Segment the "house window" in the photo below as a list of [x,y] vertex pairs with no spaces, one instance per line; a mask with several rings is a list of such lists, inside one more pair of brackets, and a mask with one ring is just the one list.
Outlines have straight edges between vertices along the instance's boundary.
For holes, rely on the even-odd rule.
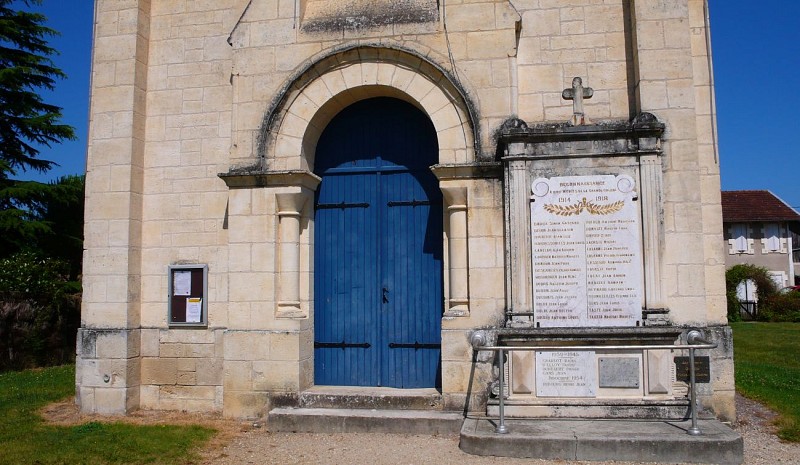
[[783,287],[787,285],[787,274],[782,271],[769,271],[768,273],[770,278],[772,279],[778,289],[782,289]]
[[750,229],[747,224],[741,223],[733,223],[729,228],[729,254],[753,254],[754,252],[752,247],[753,241],[750,237]]
[[762,246],[762,253],[787,253],[786,242],[786,238],[782,237],[781,228],[779,223],[765,223],[763,227],[763,235],[761,240]]

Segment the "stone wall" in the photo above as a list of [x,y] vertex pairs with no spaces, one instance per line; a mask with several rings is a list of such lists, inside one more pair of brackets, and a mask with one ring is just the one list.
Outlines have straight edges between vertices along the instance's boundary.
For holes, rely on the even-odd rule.
[[[509,298],[505,272],[503,187],[496,160],[496,132],[512,115],[530,123],[568,120],[573,109],[560,95],[576,75],[595,90],[585,109],[590,120],[625,119],[649,111],[665,123],[660,244],[663,305],[676,325],[716,326],[725,324],[724,271],[714,108],[704,0],[539,0],[449,1],[433,10],[429,1],[408,2],[421,15],[387,17],[370,24],[346,21],[385,2],[358,1],[332,15],[323,15],[329,1],[249,0],[192,1],[162,0],[98,0],[93,61],[87,191],[83,320],[78,346],[78,394],[83,411],[121,413],[137,408],[223,411],[228,417],[262,416],[274,398],[290,397],[313,384],[313,230],[314,152],[318,136],[337,111],[362,98],[388,95],[410,101],[430,115],[439,139],[439,167],[434,170],[447,199],[466,215],[446,214],[442,376],[446,405],[457,409],[466,399],[469,386],[486,386],[491,375],[485,359],[473,375],[468,335],[475,328],[502,325]],[[167,266],[192,263],[208,264],[208,329],[170,328],[167,321]],[[732,385],[728,371],[713,386],[718,411],[732,411]]]

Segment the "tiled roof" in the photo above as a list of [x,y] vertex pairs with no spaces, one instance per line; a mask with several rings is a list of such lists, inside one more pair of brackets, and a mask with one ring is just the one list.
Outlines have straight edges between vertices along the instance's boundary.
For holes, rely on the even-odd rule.
[[724,222],[777,221],[800,221],[800,215],[783,201],[768,190],[743,190],[741,191],[722,191],[722,210]]

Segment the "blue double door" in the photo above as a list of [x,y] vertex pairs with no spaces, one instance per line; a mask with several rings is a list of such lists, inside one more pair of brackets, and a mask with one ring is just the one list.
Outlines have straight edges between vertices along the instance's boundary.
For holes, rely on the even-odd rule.
[[374,98],[358,102],[344,109],[328,124],[318,143],[314,170],[322,179],[315,198],[315,385],[382,386],[404,388],[436,387],[440,385],[442,290],[442,203],[437,181],[428,168],[437,161],[436,133],[430,121],[419,109],[403,101],[390,98]]

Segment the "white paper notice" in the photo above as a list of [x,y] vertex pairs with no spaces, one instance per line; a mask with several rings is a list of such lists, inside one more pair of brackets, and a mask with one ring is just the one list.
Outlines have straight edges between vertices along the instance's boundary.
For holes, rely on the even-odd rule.
[[197,323],[201,322],[202,308],[202,298],[186,298],[186,323]]
[[187,296],[191,295],[191,271],[174,271],[173,276],[173,296]]

